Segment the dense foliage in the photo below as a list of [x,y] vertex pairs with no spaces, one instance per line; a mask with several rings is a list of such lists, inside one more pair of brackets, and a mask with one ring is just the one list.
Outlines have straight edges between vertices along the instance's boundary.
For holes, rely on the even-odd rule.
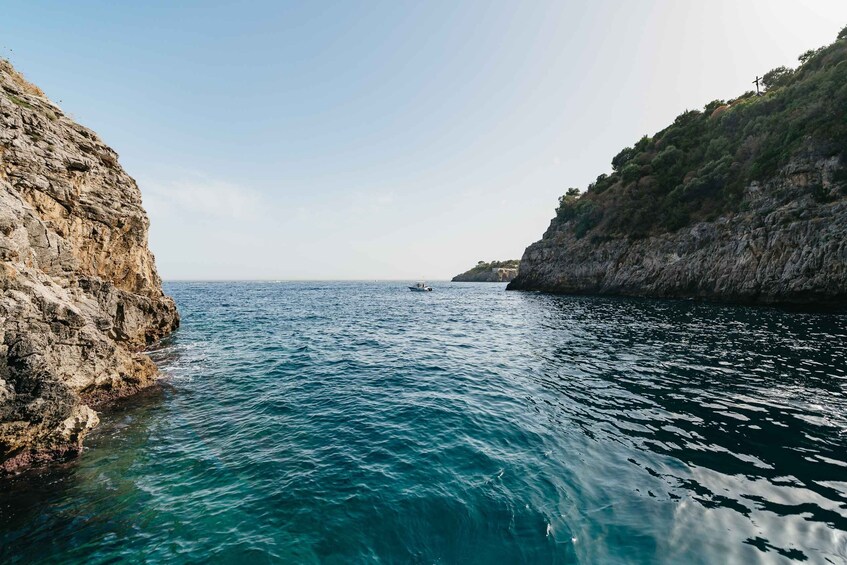
[[800,65],[796,70],[780,67],[765,74],[762,83],[766,90],[760,97],[750,91],[730,101],[714,100],[702,109],[683,112],[669,127],[622,150],[612,160],[612,173],[599,175],[584,194],[573,188],[561,197],[557,215],[558,222],[568,222],[579,239],[601,225],[594,238],[622,235],[641,237],[653,233],[678,229],[694,221],[716,218],[719,214],[738,209],[744,187],[753,181],[770,179],[793,157],[800,155],[815,157],[843,156],[847,150],[847,31],[845,27],[835,43],[821,49],[808,51],[799,57]]

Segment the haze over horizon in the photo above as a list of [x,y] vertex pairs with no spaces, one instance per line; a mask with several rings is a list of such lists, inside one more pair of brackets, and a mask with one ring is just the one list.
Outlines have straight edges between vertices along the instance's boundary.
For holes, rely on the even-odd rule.
[[482,260],[519,258],[526,246],[540,238],[552,218],[558,197],[571,185],[584,189],[623,147],[666,126],[681,112],[749,91],[754,78],[779,65],[795,66],[801,52],[830,43],[847,22],[847,2],[719,1],[709,3],[645,0],[621,5],[605,0],[596,2],[468,3],[302,5],[264,1],[251,3],[199,2],[111,5],[100,2],[6,2],[0,28],[0,53],[81,123],[94,130],[121,155],[121,164],[139,183],[151,222],[151,246],[164,279],[447,279]]

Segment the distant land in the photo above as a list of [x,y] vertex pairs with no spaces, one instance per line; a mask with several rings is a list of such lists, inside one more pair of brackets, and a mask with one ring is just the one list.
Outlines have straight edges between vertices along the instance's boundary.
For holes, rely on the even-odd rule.
[[452,282],[511,282],[517,275],[520,264],[519,260],[511,259],[513,260],[487,262],[483,261],[479,261],[476,266],[465,272],[453,277]]
[[671,125],[651,137],[645,136],[612,158],[612,173],[599,175],[585,192],[573,187],[562,196],[554,219],[540,241],[529,246],[522,257],[520,273],[508,288],[568,293],[690,298],[757,304],[847,304],[847,102],[847,27],[833,44],[801,54],[798,69],[779,67],[758,78],[757,89],[730,100],[713,100],[702,110],[684,111]]

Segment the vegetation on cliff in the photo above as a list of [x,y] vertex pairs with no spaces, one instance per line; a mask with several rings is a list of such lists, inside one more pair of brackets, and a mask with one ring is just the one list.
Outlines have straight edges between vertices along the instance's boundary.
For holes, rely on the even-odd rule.
[[760,304],[847,305],[847,32],[846,28],[834,44],[802,54],[798,69],[776,68],[759,80],[766,90],[760,95],[752,91],[730,101],[714,100],[701,111],[686,111],[667,128],[619,152],[612,160],[612,173],[600,175],[584,194],[572,187],[561,197],[557,213],[541,240],[529,246],[522,257],[520,272],[507,288],[568,293],[688,298]]
[[[711,221],[724,214],[742,210],[744,188],[754,182],[770,178],[794,158],[818,159],[844,155],[847,145],[847,31],[845,27],[833,44],[801,55],[797,69],[782,67],[766,72],[762,79],[764,93],[748,92],[734,99],[712,101],[701,110],[689,110],[678,116],[673,124],[651,137],[644,136],[633,145],[622,150],[612,160],[612,173],[599,175],[584,193],[572,187],[561,198],[554,223],[567,224],[577,238],[587,237],[596,242],[621,236],[637,239],[656,234],[671,232],[699,221]],[[835,187],[825,191],[822,185],[811,185],[806,188],[819,203],[833,201],[845,194],[846,175],[840,172]]]

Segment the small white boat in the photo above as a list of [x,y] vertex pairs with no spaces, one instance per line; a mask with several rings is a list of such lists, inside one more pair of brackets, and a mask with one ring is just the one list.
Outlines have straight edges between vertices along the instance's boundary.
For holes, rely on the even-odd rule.
[[417,282],[414,286],[410,286],[409,289],[414,292],[424,292],[433,291],[432,287],[427,286],[425,282]]

